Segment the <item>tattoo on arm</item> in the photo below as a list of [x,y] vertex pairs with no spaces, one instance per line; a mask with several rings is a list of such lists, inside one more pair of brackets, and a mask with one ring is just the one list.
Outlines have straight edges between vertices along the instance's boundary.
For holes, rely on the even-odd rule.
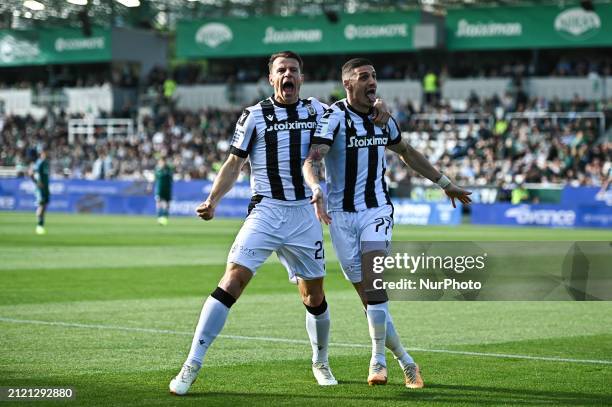
[[330,147],[324,144],[316,144],[311,147],[310,151],[309,158],[312,164],[312,167],[317,177],[321,178],[322,161],[324,157],[327,153],[329,151]]
[[[309,185],[314,182],[318,184],[318,182],[321,178],[322,172],[322,161],[325,156],[331,147],[324,144],[315,144],[311,146],[311,147],[308,155],[305,162],[304,169],[305,169],[304,173],[306,180]],[[309,166],[311,171],[307,171]],[[315,179],[311,179],[312,175]]]
[[321,161],[327,153],[328,152],[330,148],[328,145],[322,144],[315,144],[311,146],[308,158],[309,158],[315,161]]

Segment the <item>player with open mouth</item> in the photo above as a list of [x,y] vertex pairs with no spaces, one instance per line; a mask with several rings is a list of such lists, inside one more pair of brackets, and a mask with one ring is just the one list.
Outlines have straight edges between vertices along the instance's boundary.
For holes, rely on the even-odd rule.
[[[399,126],[393,117],[385,126],[378,126],[372,119],[372,111],[377,89],[376,71],[369,60],[362,58],[349,60],[342,68],[342,78],[347,97],[335,103],[327,110],[315,132],[309,154],[303,168],[304,178],[312,190],[317,216],[321,221],[329,225],[332,242],[346,279],[350,281],[359,295],[366,312],[372,344],[372,353],[367,381],[371,385],[387,384],[387,364],[385,356],[385,345],[391,350],[404,372],[406,388],[420,388],[424,386],[419,367],[401,344],[389,312],[386,291],[373,287],[372,260],[376,257],[384,257],[389,251],[393,225],[393,209],[385,179],[386,164],[385,152],[386,148],[398,154],[403,161],[417,172],[439,185],[451,199],[454,207],[456,198],[464,204],[470,203],[469,192],[453,184],[450,179],[438,171],[418,152],[402,139]],[[323,158],[325,162],[328,196],[324,198],[319,182],[320,176],[319,171]]]

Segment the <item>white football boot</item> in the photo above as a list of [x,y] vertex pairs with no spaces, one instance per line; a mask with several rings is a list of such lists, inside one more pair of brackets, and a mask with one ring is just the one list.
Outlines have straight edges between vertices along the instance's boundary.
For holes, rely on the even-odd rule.
[[313,374],[317,381],[319,385],[324,386],[328,386],[337,385],[338,383],[332,373],[328,363],[314,362],[312,368]]
[[200,368],[186,364],[184,364],[181,370],[177,376],[172,379],[169,385],[170,392],[175,395],[185,395],[188,391],[190,387],[195,381],[199,372]]

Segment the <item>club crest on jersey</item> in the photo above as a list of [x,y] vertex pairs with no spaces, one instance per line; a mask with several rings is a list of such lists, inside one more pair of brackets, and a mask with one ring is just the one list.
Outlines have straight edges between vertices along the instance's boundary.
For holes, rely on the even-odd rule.
[[316,111],[314,107],[312,105],[308,104],[306,107],[307,111],[310,116],[312,116],[316,115]]

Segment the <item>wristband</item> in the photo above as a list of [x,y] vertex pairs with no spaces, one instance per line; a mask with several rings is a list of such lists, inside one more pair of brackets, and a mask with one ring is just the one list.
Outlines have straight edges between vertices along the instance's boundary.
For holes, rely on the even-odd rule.
[[451,181],[446,175],[442,174],[439,180],[436,182],[438,186],[442,188],[442,189],[446,189],[451,183]]

